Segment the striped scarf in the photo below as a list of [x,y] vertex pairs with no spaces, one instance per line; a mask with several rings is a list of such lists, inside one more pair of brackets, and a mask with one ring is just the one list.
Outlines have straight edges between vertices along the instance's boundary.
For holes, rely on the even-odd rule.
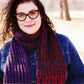
[[37,49],[37,68],[36,72],[37,84],[41,83],[44,84],[44,83],[47,84],[65,84],[66,78],[66,66],[62,52],[59,42],[56,35],[55,31],[53,31],[50,27],[45,24],[43,24],[39,30],[35,35],[29,35],[25,33],[24,33],[20,30],[15,31],[14,37],[9,50],[9,55],[7,60],[6,67],[4,74],[4,78],[3,83],[31,83],[32,80],[31,77],[30,69],[29,64],[27,60],[27,56],[25,52],[23,47],[21,46],[27,46],[29,50],[32,50]]

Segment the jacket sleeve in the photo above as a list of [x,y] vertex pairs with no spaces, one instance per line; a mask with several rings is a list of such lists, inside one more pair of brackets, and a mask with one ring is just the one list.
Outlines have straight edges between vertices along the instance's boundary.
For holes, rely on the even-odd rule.
[[1,49],[0,51],[0,84],[3,84],[3,72],[1,70]]
[[6,60],[7,58],[10,45],[10,42],[6,43],[0,50],[0,84],[3,84],[3,80],[4,68],[5,63],[6,65]]
[[2,65],[2,61],[4,60],[2,60],[3,56],[2,58],[3,55],[5,46],[3,46],[0,50],[0,83],[3,84],[3,71],[1,69]]
[[68,38],[68,46],[69,50],[70,62],[67,67],[68,67],[68,82],[67,80],[68,83],[66,84],[84,84],[84,66],[82,62],[76,49],[70,40]]

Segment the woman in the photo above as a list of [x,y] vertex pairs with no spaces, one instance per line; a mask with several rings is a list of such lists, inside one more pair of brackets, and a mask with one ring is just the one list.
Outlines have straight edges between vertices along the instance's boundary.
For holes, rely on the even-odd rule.
[[5,41],[6,39],[4,38],[6,38],[13,35],[13,36],[12,40],[5,44],[2,48],[0,52],[0,74],[0,78],[3,83],[29,83],[53,84],[83,84],[84,82],[84,66],[81,61],[77,52],[73,45],[68,38],[55,32],[52,28],[53,28],[53,24],[52,23],[46,14],[44,8],[42,4],[39,0],[10,0],[6,8],[4,13],[6,13],[6,19],[4,25],[4,30],[2,34],[3,36],[3,40]]

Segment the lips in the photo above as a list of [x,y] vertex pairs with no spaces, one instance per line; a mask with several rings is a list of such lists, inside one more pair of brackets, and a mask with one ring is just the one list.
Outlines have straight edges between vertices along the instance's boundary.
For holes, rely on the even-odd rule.
[[28,25],[24,25],[24,27],[31,27],[35,25],[36,24],[32,24]]

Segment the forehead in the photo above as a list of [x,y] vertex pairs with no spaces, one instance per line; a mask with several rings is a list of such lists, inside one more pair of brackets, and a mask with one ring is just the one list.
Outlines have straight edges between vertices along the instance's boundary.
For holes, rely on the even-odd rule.
[[29,2],[25,2],[18,5],[16,9],[16,13],[21,12],[27,13],[32,10],[35,9],[37,10],[38,9],[36,5],[31,1]]

